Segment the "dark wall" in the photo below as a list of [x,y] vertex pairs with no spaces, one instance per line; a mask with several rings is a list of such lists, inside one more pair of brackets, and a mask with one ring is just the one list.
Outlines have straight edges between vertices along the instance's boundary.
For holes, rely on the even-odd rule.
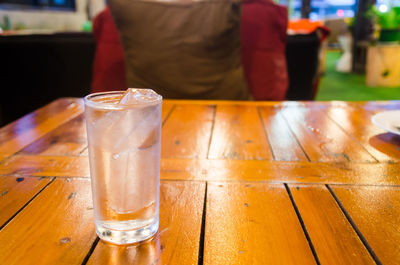
[[40,35],[12,36],[0,36],[0,50],[1,54],[0,61],[0,85],[2,94],[0,98],[0,122],[2,126],[60,97],[82,97],[90,92],[90,86],[92,75],[92,66],[95,48],[95,43],[92,34],[88,33],[61,33],[63,34]]

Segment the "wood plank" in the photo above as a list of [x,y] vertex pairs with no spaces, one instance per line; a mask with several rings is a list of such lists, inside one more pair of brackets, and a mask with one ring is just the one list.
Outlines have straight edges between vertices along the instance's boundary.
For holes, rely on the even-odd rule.
[[278,105],[291,106],[306,106],[304,107],[328,106],[342,104],[360,105],[368,104],[374,107],[385,106],[385,107],[389,106],[393,107],[400,106],[400,100],[396,100],[384,101],[385,100],[377,101],[358,101],[354,102],[340,101],[247,101],[225,100],[184,100],[180,99],[176,100],[170,99],[164,99],[163,101],[171,104],[188,105],[232,105],[255,106],[274,106]]
[[98,245],[90,258],[88,264],[175,264],[197,264],[199,249],[201,223],[203,206],[205,187],[205,183],[193,182],[162,181],[161,186],[160,211],[160,226],[158,234],[151,240],[140,244],[122,247],[110,244],[100,241]]
[[[188,159],[161,159],[161,178],[167,180],[235,181],[235,180],[258,181],[289,183],[359,184],[386,185],[400,185],[400,168],[397,164],[389,163],[376,163],[372,164],[356,163],[320,163],[298,162],[267,161],[247,160],[212,160],[200,159],[196,160]],[[29,176],[85,177],[89,177],[89,163],[87,157],[47,156],[23,156],[17,155],[8,160],[0,165],[0,175]]]
[[175,158],[206,158],[209,144],[213,119],[214,107],[207,105],[177,105],[162,128],[162,140],[161,151],[162,157]]
[[[367,110],[379,110],[377,109],[384,110],[398,110],[400,107],[400,100],[392,100],[388,101],[375,101],[355,102],[347,102],[350,104],[355,107],[361,107]],[[341,102],[342,105],[345,102]]]
[[62,111],[66,108],[72,103],[76,103],[80,101],[79,99],[69,98],[61,98],[63,99],[58,99],[36,110],[5,126],[0,129],[0,140],[5,142],[10,140],[15,137],[15,133],[20,134],[34,128],[37,124],[42,122],[49,118],[53,115]]
[[[10,156],[64,123],[82,113],[83,109],[82,100],[71,100],[65,99],[56,102],[40,111],[28,115],[19,120],[15,123],[2,129],[4,131],[1,136],[0,151],[0,161]],[[26,125],[28,129],[23,129]],[[59,108],[59,106],[63,106],[63,108]]]
[[69,156],[74,155],[78,155],[86,148],[87,144],[86,127],[84,123],[84,116],[85,115],[81,114],[50,132],[41,138],[37,140],[25,148],[20,152],[23,154],[29,154],[55,156],[60,156],[65,155]]
[[321,264],[333,264],[337,265],[342,264],[348,265],[351,264],[375,264],[372,258],[360,239],[350,225],[326,187],[321,185],[290,185],[290,189],[306,228],[312,241],[319,260]]
[[30,156],[16,155],[0,164],[0,175],[30,176],[45,176],[68,177],[90,177],[89,166],[89,161],[88,157],[68,156]]
[[60,180],[57,179],[44,190],[22,211],[6,226],[0,232],[0,259],[3,264],[81,264],[92,243],[96,238],[94,227],[92,204],[89,180],[68,179]]
[[210,183],[208,187],[207,198],[204,257],[204,264],[316,264],[313,256],[284,186],[280,185],[270,185],[258,183],[242,183],[238,184]]
[[186,105],[214,105],[229,106],[233,105],[250,106],[258,106],[277,107],[281,106],[286,107],[298,107],[323,108],[331,106],[346,105],[357,107],[358,106],[368,106],[372,109],[380,108],[389,109],[396,109],[400,108],[400,100],[380,101],[357,101],[353,102],[343,101],[250,101],[216,100],[180,100],[166,99],[162,101],[169,104]]
[[371,110],[367,109],[369,105],[354,106],[350,105],[343,105],[328,108],[325,110],[328,116],[365,147],[368,152],[380,161],[400,161],[400,138],[390,133],[386,133],[381,129],[372,124],[371,119],[373,115],[383,110],[380,108],[374,108]]
[[4,176],[0,177],[0,227],[3,225],[14,215],[32,198],[52,180],[51,178],[15,177]]
[[332,185],[331,187],[338,198],[377,256],[383,264],[400,264],[400,232],[399,228],[400,206],[400,187],[342,186],[338,186]]
[[256,107],[236,105],[228,106],[218,105],[216,111],[215,123],[208,158],[213,159],[219,159],[223,158],[228,159],[259,160],[272,160],[273,158],[269,145],[267,137],[264,130]]
[[176,100],[172,99],[165,99],[167,100],[162,100],[164,101],[170,103],[168,104],[185,105],[217,105],[228,106],[233,105],[252,106],[256,105],[258,106],[262,105],[263,106],[273,106],[282,102],[278,101],[254,101],[226,100],[184,100],[180,99]]
[[281,112],[285,117],[300,143],[311,161],[322,162],[332,161],[337,162],[349,161],[356,162],[376,162],[376,159],[364,149],[362,145],[347,134],[335,123],[327,117],[325,113],[316,108],[286,107],[282,108]]
[[395,163],[400,161],[400,137],[391,133],[386,133],[382,131],[381,130],[382,133],[374,135],[370,138],[369,139],[369,146],[371,150],[371,153],[379,153],[378,157],[382,157],[386,156],[388,158],[386,159],[380,159],[383,161],[391,162]]
[[281,161],[308,161],[308,160],[304,152],[282,116],[277,110],[276,108],[270,107],[259,107],[264,127],[267,133],[272,150],[274,158],[274,160]]
[[199,160],[169,159],[162,159],[161,164],[161,177],[164,179],[181,179],[219,181],[230,181],[237,180],[300,183],[334,183],[388,185],[400,185],[400,168],[397,164],[387,163],[372,164],[356,163],[322,163],[267,161],[217,160]]

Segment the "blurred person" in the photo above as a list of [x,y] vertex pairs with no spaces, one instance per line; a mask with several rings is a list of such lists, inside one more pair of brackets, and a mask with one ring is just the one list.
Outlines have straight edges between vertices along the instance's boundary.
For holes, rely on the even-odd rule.
[[118,90],[124,90],[127,88],[125,71],[125,63],[124,54],[117,29],[111,15],[110,9],[107,7],[95,17],[93,21],[93,33],[96,43],[96,49],[93,67],[93,74],[91,86],[91,93]]
[[246,100],[250,97],[243,73],[240,50],[240,20],[241,2],[237,0],[174,0],[170,1],[154,0],[110,0],[109,4],[119,32],[124,50],[126,63],[127,83],[128,87],[148,87],[167,98],[208,99],[225,99]]
[[288,15],[287,8],[276,4],[269,0],[243,0],[242,8],[241,27],[241,52],[244,71],[249,88],[254,99],[259,100],[285,100],[285,96],[289,85],[286,57],[285,51],[287,39]]
[[[221,8],[213,13],[225,11],[217,23],[222,24],[217,34],[199,34],[192,32],[188,38],[183,36],[189,32],[180,32],[187,27],[175,25],[175,31],[169,32],[166,44],[158,37],[158,45],[153,44],[154,39],[151,35],[147,38],[149,45],[146,55],[150,54],[149,58],[140,56],[144,49],[140,47],[143,38],[135,37],[128,29],[127,34],[128,46],[137,45],[131,56],[140,58],[144,63],[131,63],[137,72],[146,71],[139,77],[153,81],[147,81],[144,85],[153,87],[157,85],[162,88],[164,97],[189,98],[248,99],[240,69],[243,68],[248,87],[247,91],[251,92],[253,100],[283,100],[288,86],[287,64],[285,58],[285,49],[287,36],[286,31],[288,20],[286,7],[280,6],[268,0],[244,0],[240,2],[215,1],[207,2],[204,6],[215,4],[230,5],[233,10]],[[92,87],[92,92],[126,89],[124,56],[118,32],[108,7],[95,18],[93,25],[97,46]],[[138,76],[133,74],[130,86],[141,86],[144,80],[137,80]],[[190,1],[180,1],[181,8],[193,8]],[[162,83],[172,77],[177,83],[185,86],[168,83],[171,88]],[[243,66],[241,66],[238,57],[238,33],[240,37],[240,53]],[[240,32],[238,32],[238,8],[241,8],[240,27]],[[191,15],[178,19],[178,23],[187,20],[191,22]],[[175,47],[175,58],[169,53],[172,49],[165,49],[168,47]],[[233,76],[234,83],[220,81]],[[163,69],[168,69],[172,74],[163,74]],[[227,28],[233,29],[232,33],[225,34]],[[187,75],[187,71],[192,71],[196,68],[196,72]],[[212,32],[213,23],[206,30]],[[159,68],[159,72],[153,72],[152,68]],[[162,30],[163,25],[159,25],[158,31]],[[229,38],[235,42],[229,44]],[[139,21],[137,27],[143,23]],[[143,25],[143,29],[150,28]],[[173,1],[168,4],[178,3]],[[184,57],[184,62],[179,61]],[[225,47],[231,48],[225,51]],[[225,43],[229,45],[220,46]],[[161,53],[156,51],[161,49]]]

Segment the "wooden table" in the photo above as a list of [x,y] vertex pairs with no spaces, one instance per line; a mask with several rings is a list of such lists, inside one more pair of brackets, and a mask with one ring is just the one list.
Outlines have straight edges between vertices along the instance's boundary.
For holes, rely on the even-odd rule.
[[160,227],[159,233],[147,243],[122,247],[105,243],[97,238],[94,230],[87,151],[82,101],[78,99],[60,99],[30,114],[0,130],[0,264],[282,264],[400,264],[400,137],[385,132],[373,126],[370,121],[372,115],[380,111],[400,108],[400,101],[351,103],[339,102],[280,102],[165,101],[163,108]]

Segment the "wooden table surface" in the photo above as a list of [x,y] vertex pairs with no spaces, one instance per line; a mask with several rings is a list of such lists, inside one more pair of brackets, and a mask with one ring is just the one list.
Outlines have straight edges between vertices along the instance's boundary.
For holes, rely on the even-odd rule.
[[145,243],[121,247],[105,243],[97,238],[94,228],[90,186],[86,134],[84,122],[82,100],[67,98],[58,100],[2,128],[0,134],[0,264],[224,264],[400,264],[400,138],[375,127],[370,121],[371,115],[384,110],[400,109],[400,101],[347,103],[343,102],[268,102],[190,101],[164,101],[163,110],[160,213],[160,229],[155,237]]

